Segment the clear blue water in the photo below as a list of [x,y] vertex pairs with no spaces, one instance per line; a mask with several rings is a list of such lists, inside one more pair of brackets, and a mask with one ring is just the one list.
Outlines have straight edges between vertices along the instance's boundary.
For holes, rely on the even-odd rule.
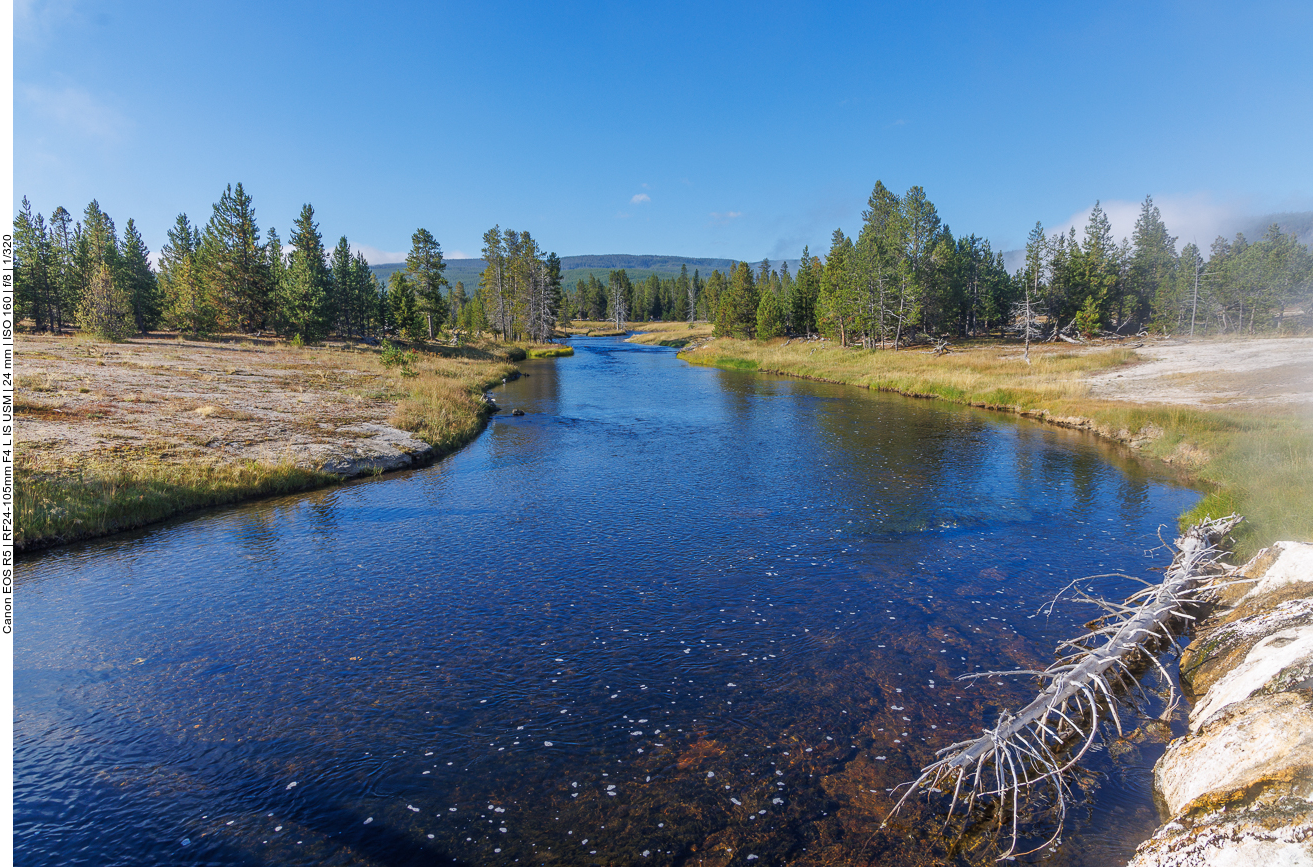
[[[668,350],[602,338],[577,340],[574,358],[521,364],[530,375],[497,390],[503,412],[470,447],[430,468],[316,493],[223,509],[115,538],[36,554],[20,563],[21,628],[15,639],[15,856],[18,864],[641,864],[914,863],[936,857],[937,814],[914,804],[882,832],[891,787],[914,777],[937,749],[993,723],[999,708],[1024,702],[1033,684],[961,684],[962,672],[1048,664],[1056,640],[1076,634],[1091,611],[1068,606],[1049,619],[1034,613],[1074,576],[1121,571],[1144,576],[1169,558],[1145,554],[1197,495],[1086,436],[1014,418],[823,384],[689,366]],[[1147,747],[1103,768],[1055,863],[1119,864],[1154,827]],[[1129,588],[1123,580],[1098,578],[1092,586],[1114,597]]]

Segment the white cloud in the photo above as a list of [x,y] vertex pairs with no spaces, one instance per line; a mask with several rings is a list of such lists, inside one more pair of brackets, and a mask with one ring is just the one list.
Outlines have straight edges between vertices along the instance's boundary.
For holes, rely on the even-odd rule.
[[444,259],[465,259],[480,258],[457,249],[452,249],[444,252]]
[[722,224],[726,224],[737,218],[741,217],[743,212],[727,211],[729,212],[711,212],[710,217],[715,221]]
[[639,193],[631,197],[631,204],[637,204],[651,201],[650,196],[645,193]]
[[[1244,200],[1216,201],[1210,193],[1201,192],[1188,195],[1173,195],[1155,196],[1154,201],[1170,234],[1176,236],[1178,250],[1192,241],[1205,250],[1218,235],[1231,236],[1249,219],[1257,215],[1254,203]],[[1099,203],[1109,220],[1114,237],[1118,240],[1131,237],[1142,206],[1140,201],[1110,200]],[[1093,206],[1073,215],[1055,229],[1064,233],[1075,226],[1078,239],[1081,238]]]
[[13,34],[16,39],[32,43],[43,44],[52,40],[56,31],[82,17],[76,0],[15,0],[13,7]]
[[102,103],[85,90],[70,86],[59,89],[48,88],[36,85],[20,85],[17,89],[22,98],[36,114],[51,122],[89,137],[109,142],[121,140],[132,127],[131,121],[118,111]]
[[405,261],[406,252],[390,252],[369,245],[352,243],[351,246],[353,253],[361,253],[371,265],[400,263]]

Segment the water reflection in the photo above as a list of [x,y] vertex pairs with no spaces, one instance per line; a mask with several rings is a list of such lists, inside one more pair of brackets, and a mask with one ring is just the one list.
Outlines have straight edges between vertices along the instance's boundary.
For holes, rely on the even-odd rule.
[[[912,810],[881,832],[890,787],[912,777],[937,748],[991,723],[1001,706],[1025,700],[1029,683],[969,688],[953,679],[964,671],[1047,663],[1054,642],[1076,630],[1088,613],[1070,609],[1047,621],[1033,612],[1074,574],[1143,569],[1157,529],[1195,498],[1079,435],[985,414],[821,384],[687,367],[666,351],[599,339],[578,342],[574,359],[524,364],[530,376],[506,385],[498,401],[527,415],[498,417],[476,444],[432,469],[251,505],[25,560],[19,574],[29,616],[15,652],[17,853],[20,863],[528,863],[785,863],[918,863],[945,856],[931,812]],[[1087,834],[1054,857],[1077,865],[1119,862],[1154,821],[1142,776],[1109,764],[1086,828],[1116,816],[1116,832]],[[1154,760],[1152,738],[1135,747],[1135,767]]]

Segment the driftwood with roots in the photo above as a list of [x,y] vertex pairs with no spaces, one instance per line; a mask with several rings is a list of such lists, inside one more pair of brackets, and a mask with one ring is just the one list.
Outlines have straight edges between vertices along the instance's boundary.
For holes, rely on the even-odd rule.
[[[1194,618],[1185,609],[1205,599],[1225,570],[1218,568],[1220,540],[1242,519],[1236,515],[1195,524],[1176,543],[1177,552],[1161,583],[1148,586],[1117,605],[1077,591],[1077,595],[1108,612],[1092,624],[1090,634],[1058,645],[1059,659],[1045,671],[982,672],[965,675],[962,679],[1009,675],[1035,675],[1049,682],[1036,698],[1016,713],[1002,712],[995,728],[972,740],[956,743],[937,751],[938,760],[924,768],[891,810],[891,817],[915,792],[953,792],[946,822],[960,807],[967,815],[977,803],[994,802],[1000,832],[1005,821],[1010,821],[1010,844],[999,860],[1034,853],[1060,839],[1070,793],[1064,777],[1098,741],[1101,722],[1110,718],[1121,735],[1116,694],[1137,683],[1136,666],[1143,668],[1146,660],[1168,675],[1148,645],[1166,642],[1175,645],[1174,629]],[[1017,852],[1021,806],[1037,786],[1050,793],[1057,829],[1043,844],[1025,852]],[[1174,688],[1166,714],[1176,705]]]

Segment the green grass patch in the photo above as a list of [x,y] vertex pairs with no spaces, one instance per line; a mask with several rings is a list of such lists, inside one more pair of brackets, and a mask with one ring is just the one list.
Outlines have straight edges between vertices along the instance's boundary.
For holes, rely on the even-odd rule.
[[15,549],[22,552],[137,528],[185,513],[259,497],[279,495],[318,488],[340,481],[339,477],[287,464],[273,466],[252,462],[236,464],[210,464],[159,462],[140,455],[128,460],[85,460],[53,471],[36,467],[28,457],[20,453],[15,470]]
[[575,355],[573,347],[565,345],[551,345],[547,346],[531,346],[526,349],[529,358],[546,358],[567,357]]

